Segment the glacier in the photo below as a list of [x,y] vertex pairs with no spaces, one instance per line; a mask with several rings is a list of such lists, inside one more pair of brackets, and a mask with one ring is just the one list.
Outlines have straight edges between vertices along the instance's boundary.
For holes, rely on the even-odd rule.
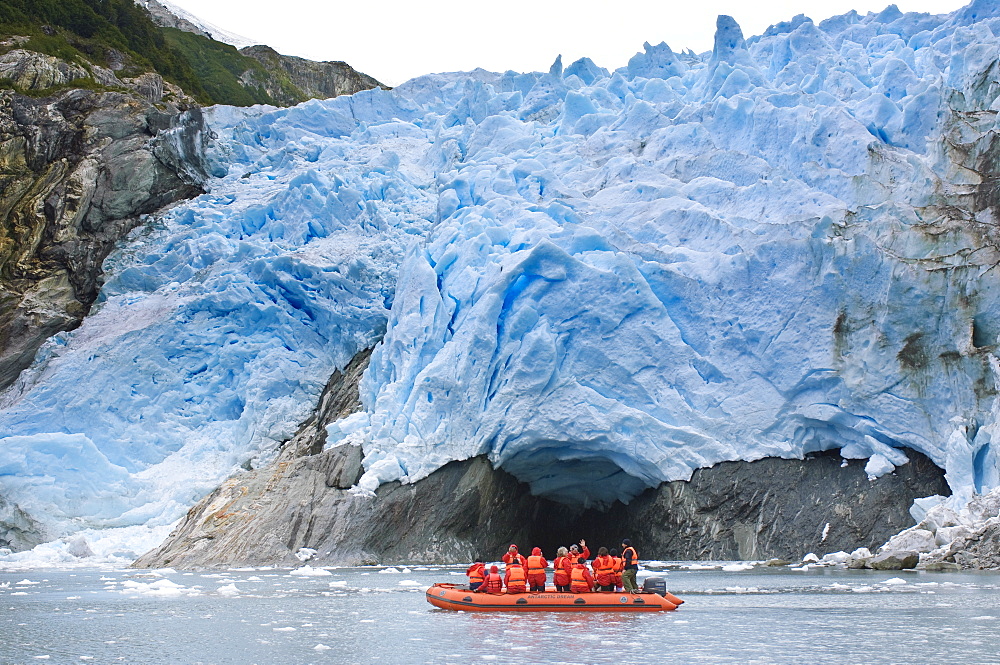
[[366,471],[357,491],[369,493],[388,480],[417,481],[448,462],[483,455],[543,496],[574,505],[601,507],[721,461],[802,456],[829,449],[866,463],[871,476],[889,472],[918,450],[944,469],[956,505],[998,485],[996,348],[1000,334],[996,177],[1000,7],[978,0],[951,15],[853,12],[817,23],[801,15],[746,40],[733,18],[719,17],[714,50],[700,55],[649,43],[624,67],[612,72],[587,59],[533,73],[475,71],[421,76],[391,91],[375,90],[287,109],[214,107],[207,112],[213,131],[211,192],[149,218],[108,260],[100,303],[79,329],[53,337],[0,401],[0,495],[35,522],[41,540],[87,532],[97,553],[106,529],[148,529],[136,547],[147,547],[197,499],[244,465],[264,465],[307,416],[331,373],[377,343],[360,388],[364,411],[330,426],[328,446],[350,441],[364,446]]

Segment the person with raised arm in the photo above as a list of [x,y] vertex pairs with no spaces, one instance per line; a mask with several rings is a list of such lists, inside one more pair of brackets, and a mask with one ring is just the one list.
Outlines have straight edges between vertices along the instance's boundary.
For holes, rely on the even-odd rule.
[[518,548],[516,544],[511,544],[506,553],[504,553],[501,559],[504,564],[509,565],[513,560],[517,560],[523,568],[527,569],[527,562],[525,557],[518,552]]

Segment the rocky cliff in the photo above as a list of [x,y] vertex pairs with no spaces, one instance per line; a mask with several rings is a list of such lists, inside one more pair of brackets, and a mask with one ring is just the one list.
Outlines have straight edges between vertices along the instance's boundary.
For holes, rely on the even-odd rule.
[[[140,217],[178,200],[200,193],[205,176],[202,158],[207,135],[200,108],[182,101],[163,103],[164,82],[156,73],[120,82],[110,70],[90,70],[37,53],[15,49],[0,58],[0,75],[34,96],[0,89],[0,388],[8,386],[31,361],[41,344],[55,333],[76,327],[96,300],[101,282],[101,263],[117,242],[139,223]],[[86,83],[98,90],[58,88]]]
[[[389,89],[375,79],[356,70],[345,62],[339,61],[316,62],[292,56],[282,55],[267,45],[255,45],[240,49],[240,53],[250,57],[262,64],[268,73],[283,72],[302,94],[302,100],[316,98],[329,98],[379,87]],[[252,69],[244,73],[243,79],[246,84],[263,87],[273,96],[277,96],[280,91],[274,87],[273,74],[264,80],[258,81]]]
[[[253,45],[251,41],[202,23],[194,22],[179,8],[152,0],[139,0],[139,4],[148,11],[154,23],[162,28],[174,29],[218,42],[235,45],[244,58],[241,63],[230,59],[230,69],[239,70],[238,77],[240,85],[277,105],[283,106],[292,105],[314,98],[323,99],[379,87],[389,88],[372,77],[358,71],[343,61],[318,62],[292,56],[283,55],[267,45]],[[199,55],[205,53],[203,44],[198,50]],[[198,69],[199,63],[191,63]]]

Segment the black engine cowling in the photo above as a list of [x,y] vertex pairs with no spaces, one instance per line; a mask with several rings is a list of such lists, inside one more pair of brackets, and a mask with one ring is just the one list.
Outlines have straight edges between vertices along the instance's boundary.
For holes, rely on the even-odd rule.
[[661,577],[649,577],[644,580],[642,591],[646,593],[655,593],[662,596],[665,596],[667,592],[665,579]]

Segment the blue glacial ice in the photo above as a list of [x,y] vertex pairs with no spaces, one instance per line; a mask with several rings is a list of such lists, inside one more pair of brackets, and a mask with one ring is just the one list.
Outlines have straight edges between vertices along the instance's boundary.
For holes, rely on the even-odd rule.
[[907,462],[907,450],[920,451],[944,469],[958,501],[998,485],[995,348],[1000,334],[999,246],[977,168],[990,152],[1000,89],[991,82],[1000,46],[1000,10],[979,0],[952,15],[851,13],[817,23],[801,15],[746,40],[734,20],[720,16],[714,51],[699,55],[650,44],[614,73],[586,59],[542,73],[475,72],[424,76],[402,86],[284,109],[214,107],[211,192],[154,217],[109,259],[100,305],[79,330],[54,337],[0,404],[0,492],[41,523],[51,539],[85,528],[167,524],[242,463],[262,464],[307,415],[331,372],[380,339],[360,388],[365,411],[329,427],[331,446],[345,439],[364,444],[367,471],[359,491],[391,480],[416,481],[448,462],[483,454],[545,496],[580,505],[603,505],[724,460],[790,457],[837,449],[878,475]]

